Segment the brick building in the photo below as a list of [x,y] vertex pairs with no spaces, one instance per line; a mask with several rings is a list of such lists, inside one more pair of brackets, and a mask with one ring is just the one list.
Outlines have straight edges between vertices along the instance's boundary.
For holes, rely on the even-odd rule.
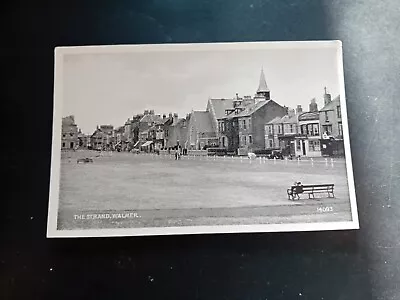
[[287,112],[287,108],[280,105],[270,98],[270,91],[266,82],[263,70],[261,70],[260,80],[259,85],[254,98],[249,97],[237,98],[234,102],[232,108],[226,110],[226,115],[220,124],[219,129],[224,133],[227,138],[227,142],[228,150],[237,152],[237,154],[246,154],[250,151],[265,150],[265,124],[277,117],[283,117]]

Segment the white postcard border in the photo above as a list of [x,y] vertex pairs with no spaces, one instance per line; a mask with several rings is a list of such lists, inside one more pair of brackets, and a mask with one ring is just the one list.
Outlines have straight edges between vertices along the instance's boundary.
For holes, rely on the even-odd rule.
[[[55,48],[55,61],[52,146],[51,171],[48,214],[47,238],[82,237],[106,237],[129,236],[176,235],[201,234],[234,233],[290,232],[359,229],[359,224],[351,154],[344,80],[342,42],[337,40],[331,41],[300,41],[266,42],[222,43],[176,44],[131,45],[61,47]],[[174,51],[178,50],[193,51],[257,50],[286,49],[299,49],[312,48],[317,48],[327,48],[336,47],[338,51],[338,64],[343,133],[348,186],[349,190],[352,221],[344,222],[289,223],[281,224],[227,225],[203,226],[161,227],[133,228],[97,229],[67,230],[58,230],[57,225],[59,201],[61,150],[61,129],[63,94],[63,62],[64,54],[81,54],[86,53],[91,54],[136,52],[147,51]]]

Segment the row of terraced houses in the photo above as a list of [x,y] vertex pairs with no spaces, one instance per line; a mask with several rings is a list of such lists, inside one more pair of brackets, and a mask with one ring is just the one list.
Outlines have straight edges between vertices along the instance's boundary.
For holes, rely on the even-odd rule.
[[285,155],[317,157],[324,155],[343,155],[343,133],[339,95],[332,100],[325,87],[324,100],[324,106],[320,111],[315,99],[311,100],[308,111],[304,112],[300,105],[293,109],[282,105],[271,99],[271,94],[262,69],[258,88],[254,96],[241,96],[237,94],[231,98],[209,98],[204,111],[192,111],[182,118],[175,113],[160,115],[151,110],[147,110],[128,119],[124,125],[115,128],[111,125],[101,125],[90,135],[85,135],[78,129],[73,116],[63,117],[61,149],[69,149],[86,148],[98,150],[108,150],[131,151],[135,149],[150,152],[159,150],[172,149],[203,150],[209,148],[219,148],[238,155],[245,155],[249,152],[266,153],[273,151],[280,151]]

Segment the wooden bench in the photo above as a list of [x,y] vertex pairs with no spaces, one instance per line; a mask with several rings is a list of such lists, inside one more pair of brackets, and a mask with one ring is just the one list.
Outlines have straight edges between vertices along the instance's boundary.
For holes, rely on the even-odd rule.
[[290,200],[294,200],[296,196],[298,200],[299,198],[300,200],[300,194],[308,194],[308,199],[315,199],[315,194],[322,193],[327,193],[328,198],[334,198],[334,184],[316,184],[314,185],[296,185],[290,186],[292,187],[287,190],[288,198]]

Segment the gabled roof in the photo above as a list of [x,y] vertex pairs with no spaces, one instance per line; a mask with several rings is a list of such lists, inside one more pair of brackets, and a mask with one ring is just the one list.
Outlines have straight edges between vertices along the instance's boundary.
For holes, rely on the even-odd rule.
[[193,118],[198,132],[204,133],[209,132],[213,132],[215,131],[212,125],[212,117],[210,112],[206,111],[193,111]]
[[210,99],[211,104],[213,108],[215,115],[216,118],[219,119],[223,118],[227,115],[225,115],[225,110],[228,109],[233,109],[233,99]]
[[176,124],[173,124],[172,127],[182,126],[183,121],[187,121],[186,120],[185,118],[179,118]]
[[267,124],[280,124],[282,123],[281,120],[283,118],[279,117],[275,117],[275,118],[268,122]]
[[287,124],[297,123],[298,119],[298,115],[295,115],[295,114],[291,116],[289,115],[285,115],[285,116],[281,118],[281,122]]
[[234,115],[230,115],[229,118],[242,117],[246,117],[251,115],[268,103],[268,102],[272,100],[262,100],[255,104],[250,105],[246,106],[244,110],[238,114]]
[[104,136],[105,135],[110,135],[108,134],[99,128],[96,128],[96,129],[91,136],[92,137],[100,134]]
[[140,122],[145,123],[155,123],[162,124],[163,122],[162,118],[160,116],[152,114],[146,114],[148,115],[144,115],[140,120]]
[[167,119],[163,120],[163,124],[166,125],[172,125],[173,121],[173,118],[171,117],[167,117],[165,118]]
[[323,107],[320,111],[325,111],[334,110],[336,106],[340,105],[340,95],[339,95],[333,99],[333,100]]

